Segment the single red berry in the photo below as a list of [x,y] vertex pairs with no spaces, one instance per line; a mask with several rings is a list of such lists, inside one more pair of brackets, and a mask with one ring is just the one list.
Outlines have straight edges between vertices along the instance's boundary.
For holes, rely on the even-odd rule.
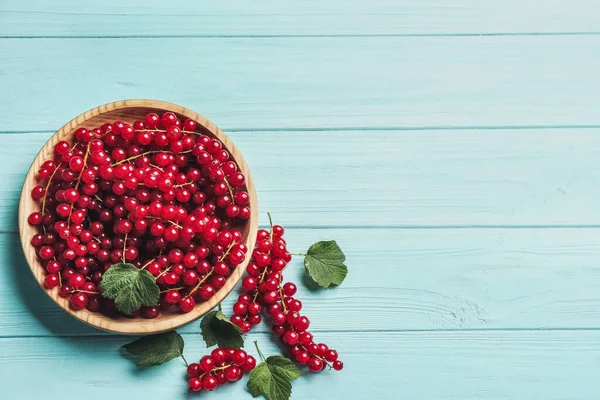
[[224,362],[225,360],[225,352],[224,350],[220,348],[215,348],[217,349],[212,350],[211,355],[212,358],[215,363],[216,364],[220,364]]
[[64,141],[60,141],[55,145],[54,150],[57,154],[61,155],[70,150],[70,145],[68,142]]
[[289,345],[295,345],[298,343],[299,337],[298,333],[294,331],[290,330],[284,333],[283,338],[284,342],[288,344]]
[[308,363],[310,359],[310,355],[308,352],[304,351],[299,351],[301,352],[296,353],[295,357],[297,362],[300,364],[304,364]]
[[184,285],[189,286],[195,286],[199,281],[199,277],[195,270],[191,269],[189,269],[184,272],[183,277],[183,281]]
[[33,226],[37,226],[42,224],[42,216],[41,212],[34,212],[30,214],[28,218],[28,223]]
[[232,382],[240,380],[243,375],[243,373],[242,369],[237,366],[233,365],[225,369],[225,376],[227,380]]
[[273,304],[277,301],[279,296],[277,292],[273,291],[268,291],[270,292],[266,292],[263,296],[263,301],[267,304]]
[[68,282],[70,286],[71,286],[75,289],[80,289],[83,285],[85,283],[85,279],[83,275],[79,273],[75,273],[68,278]]
[[141,314],[143,318],[150,319],[155,319],[153,318],[159,317],[158,316],[160,312],[159,308],[155,306],[151,306],[149,307],[142,307],[141,310]]
[[179,303],[179,307],[182,312],[186,313],[192,311],[195,306],[195,302],[193,298],[190,296],[182,299]]
[[272,321],[274,325],[283,325],[286,321],[286,314],[282,312],[279,312],[272,315]]
[[155,113],[150,113],[145,116],[144,120],[145,124],[148,128],[157,128],[160,122],[160,117]]
[[232,356],[232,360],[236,365],[241,366],[245,364],[247,360],[247,353],[243,350],[236,350]]
[[186,131],[192,132],[196,130],[197,124],[196,122],[190,119],[186,119],[183,124],[183,129]]
[[319,372],[323,369],[325,365],[324,364],[320,359],[314,357],[310,359],[308,363],[308,367],[311,372]]
[[311,333],[304,331],[306,332],[301,332],[299,335],[299,341],[302,345],[306,346],[313,342],[313,336]]
[[215,389],[218,385],[218,383],[215,377],[211,375],[207,374],[202,379],[202,387],[206,390],[211,391]]
[[247,358],[247,359],[244,365],[242,365],[242,369],[245,371],[250,371],[255,368],[256,364],[256,359],[252,355],[248,355]]
[[76,310],[80,310],[85,308],[87,306],[88,302],[88,298],[87,294],[79,292],[80,293],[75,293],[71,296],[70,303],[72,308]]
[[192,363],[188,365],[187,370],[187,376],[191,378],[192,377],[197,377],[202,374],[202,371],[200,369],[200,365],[197,363]]
[[235,315],[238,315],[243,316],[247,314],[248,308],[247,304],[242,303],[240,302],[236,302],[233,307],[233,311]]
[[165,297],[165,301],[170,304],[178,304],[181,299],[181,294],[176,290],[170,290],[166,293]]
[[188,380],[188,386],[192,391],[197,392],[201,390],[202,388],[202,381],[201,379],[197,377],[194,377]]
[[46,276],[44,282],[45,287],[50,289],[55,287],[59,285],[60,281],[60,280],[57,274],[51,273]]
[[215,293],[215,288],[211,285],[205,284],[200,287],[198,292],[201,299],[206,300],[207,300],[212,297]]
[[333,363],[333,369],[337,371],[339,371],[343,369],[343,364],[342,362],[338,360]]
[[297,331],[302,332],[307,330],[310,325],[310,322],[308,318],[304,316],[301,316],[294,326],[295,327]]
[[205,372],[209,372],[215,367],[215,363],[212,357],[210,356],[205,356],[200,359],[199,365],[201,370]]
[[283,285],[283,291],[284,295],[288,296],[292,296],[296,293],[297,289],[297,287],[294,283],[290,282],[288,282]]
[[337,361],[338,357],[338,353],[334,350],[330,349],[326,352],[325,351],[324,357],[327,361],[332,362],[333,362]]
[[40,249],[39,254],[40,258],[41,258],[44,260],[48,260],[54,257],[55,252],[52,246],[44,246]]
[[46,189],[44,187],[37,185],[39,186],[35,186],[32,190],[31,195],[34,200],[39,200],[43,198],[44,197],[46,193]]
[[223,385],[227,383],[228,383],[228,381],[225,375],[225,374],[224,370],[215,370],[217,371],[213,372],[216,379],[217,379],[218,385]]

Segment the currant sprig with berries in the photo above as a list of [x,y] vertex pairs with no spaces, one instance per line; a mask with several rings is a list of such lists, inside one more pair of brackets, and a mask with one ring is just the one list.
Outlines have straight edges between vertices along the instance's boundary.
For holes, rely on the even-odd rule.
[[[319,372],[328,367],[340,371],[344,365],[338,358],[338,353],[323,343],[315,343],[312,334],[306,330],[310,327],[310,319],[300,314],[302,307],[301,301],[295,298],[297,287],[293,282],[283,283],[283,272],[291,258],[291,254],[287,250],[287,244],[283,236],[285,231],[283,227],[272,223],[271,215],[269,213],[270,231],[258,230],[256,246],[246,272],[250,275],[242,280],[242,287],[246,292],[241,294],[233,307],[234,314],[231,318],[232,323],[238,325],[243,332],[248,332],[254,324],[255,319],[260,322],[259,312],[265,308],[273,324],[272,332],[281,338],[292,358],[300,364],[305,364],[311,372]],[[335,241],[316,243],[309,248],[305,260],[306,271],[312,276],[316,277],[315,281],[326,288],[332,283],[340,284],[346,275],[347,267],[343,264],[345,256]]]

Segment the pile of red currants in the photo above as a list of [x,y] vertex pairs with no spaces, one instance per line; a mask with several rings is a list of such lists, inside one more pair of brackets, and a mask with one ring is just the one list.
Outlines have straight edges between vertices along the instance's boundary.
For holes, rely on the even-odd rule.
[[72,142],[60,141],[54,146],[54,158],[44,162],[37,174],[38,184],[31,192],[32,198],[39,203],[40,210],[29,215],[28,222],[39,230],[31,241],[46,272],[45,285],[48,289],[59,287],[60,296],[70,298],[71,307],[109,314],[117,313],[113,301],[102,296],[100,285],[103,273],[115,263],[126,262],[147,270],[154,276],[161,292],[159,305],[140,308],[132,315],[155,319],[161,311],[178,310],[189,313],[197,303],[211,298],[225,283],[232,270],[244,261],[248,250],[242,239],[242,229],[250,216],[250,200],[245,177],[221,141],[207,133],[192,120],[181,121],[174,113],[166,112],[160,116],[152,112],[131,125],[118,121],[94,129],[78,128]]

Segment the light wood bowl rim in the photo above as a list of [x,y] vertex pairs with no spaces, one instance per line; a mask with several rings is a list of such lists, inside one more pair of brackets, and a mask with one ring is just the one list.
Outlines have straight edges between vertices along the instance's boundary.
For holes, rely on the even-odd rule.
[[[129,99],[109,103],[96,107],[72,119],[49,138],[33,161],[25,179],[20,199],[18,215],[21,245],[27,262],[36,280],[44,292],[65,311],[77,319],[96,328],[113,333],[139,335],[159,333],[175,329],[198,319],[207,313],[223,300],[234,288],[241,278],[249,262],[256,238],[258,226],[258,205],[255,187],[247,164],[237,147],[223,131],[203,116],[182,106],[164,101],[144,99]],[[30,241],[37,230],[28,224],[27,219],[30,213],[39,210],[39,204],[32,199],[30,193],[36,182],[35,176],[39,168],[47,157],[47,152],[58,140],[70,140],[76,129],[91,119],[109,113],[138,108],[169,111],[194,120],[222,142],[229,151],[246,178],[246,185],[250,198],[251,215],[248,221],[245,243],[249,250],[243,263],[238,266],[228,278],[226,284],[210,299],[198,305],[190,313],[162,313],[155,319],[144,319],[140,317],[131,319],[125,317],[111,318],[99,313],[93,313],[86,309],[77,311],[70,309],[69,300],[58,296],[58,287],[50,290],[44,288],[45,272]]]

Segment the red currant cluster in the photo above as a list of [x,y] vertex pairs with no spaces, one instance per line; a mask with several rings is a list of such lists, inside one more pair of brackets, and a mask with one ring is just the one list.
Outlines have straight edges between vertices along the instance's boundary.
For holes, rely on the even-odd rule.
[[214,390],[217,386],[240,380],[245,372],[251,371],[256,365],[256,360],[253,356],[249,355],[243,350],[238,350],[231,348],[217,348],[212,351],[210,356],[205,356],[200,359],[199,363],[192,363],[187,367],[188,385],[191,390],[196,392],[202,389],[210,391]]
[[258,231],[257,242],[247,269],[248,276],[243,279],[242,286],[245,292],[241,294],[233,307],[234,315],[230,318],[231,322],[237,325],[244,332],[250,331],[254,325],[258,324],[261,320],[260,311],[265,308],[273,323],[272,332],[281,338],[287,347],[290,354],[299,364],[307,364],[310,371],[315,372],[321,371],[328,365],[337,371],[343,369],[343,363],[338,360],[338,353],[324,344],[313,342],[313,335],[307,331],[311,321],[306,317],[300,314],[302,307],[301,301],[293,297],[297,290],[296,284],[289,282],[283,284],[283,272],[292,255],[287,251],[286,242],[283,238],[284,228],[278,225],[272,225],[270,232],[263,230]]
[[184,312],[192,311],[197,301],[208,300],[223,286],[232,270],[244,261],[248,249],[242,242],[241,229],[250,216],[250,198],[245,185],[245,177],[219,139],[198,131],[196,122],[189,119],[182,122],[174,113],[166,112],[161,116],[150,112],[143,121],[135,121],[132,126],[119,121],[90,130],[83,128],[77,129],[73,142],[59,141],[54,148],[54,158],[44,162],[36,177],[42,184],[32,188],[31,197],[40,203],[41,210],[30,215],[27,222],[39,229],[31,241],[46,271],[45,285],[48,289],[60,286],[59,295],[70,298],[72,308],[76,310],[86,308],[92,311],[113,312],[115,303],[102,297],[99,284],[105,271],[117,262],[128,262],[145,269],[155,276],[162,294],[159,306],[143,308],[133,313],[148,318],[156,318],[161,310],[178,309]]

